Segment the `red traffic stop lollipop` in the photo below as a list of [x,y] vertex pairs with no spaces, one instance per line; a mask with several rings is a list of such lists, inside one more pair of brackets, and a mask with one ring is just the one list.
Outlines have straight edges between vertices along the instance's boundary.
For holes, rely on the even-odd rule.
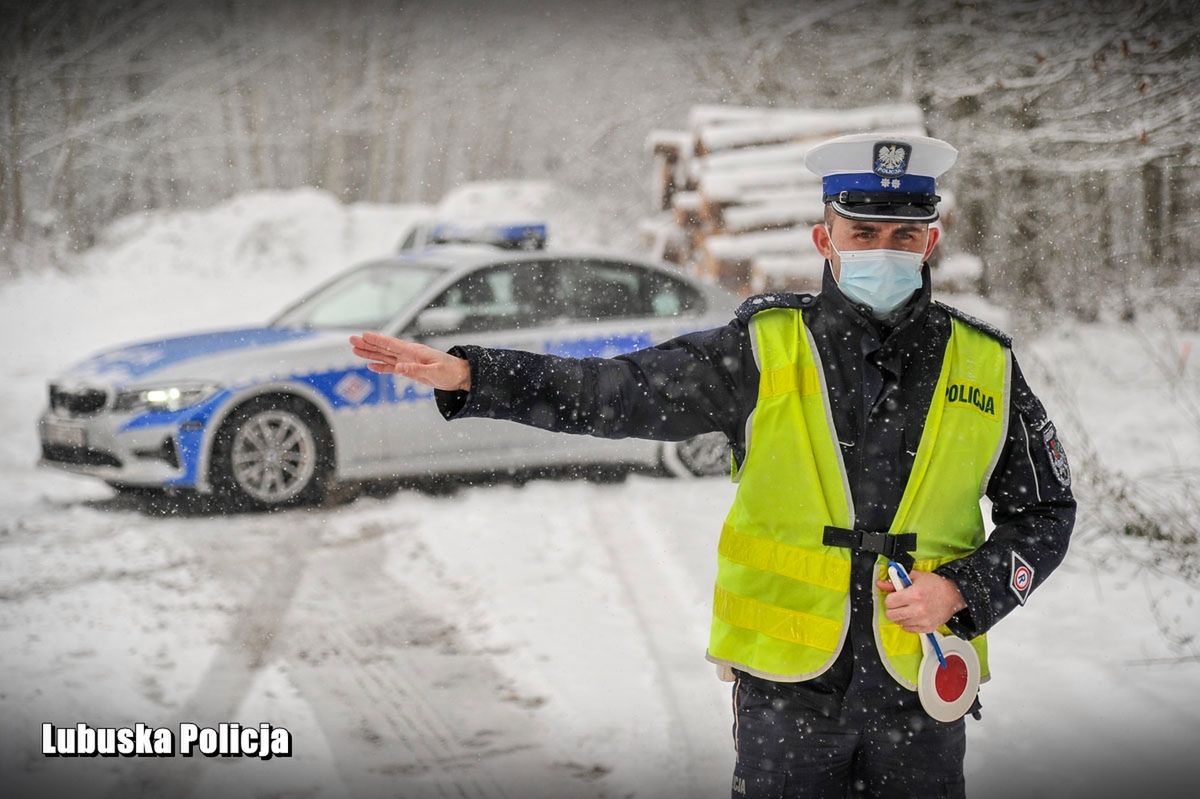
[[923,648],[923,657],[918,673],[918,696],[927,713],[936,720],[944,722],[954,721],[962,717],[970,708],[977,694],[980,682],[980,665],[977,653],[970,644],[955,636],[943,636],[935,631],[932,635],[940,646],[945,662],[943,666],[932,649],[927,636],[922,636]]
[[[921,636],[923,657],[918,672],[917,684],[918,696],[926,712],[934,719],[944,722],[956,721],[970,709],[978,692],[981,670],[977,653],[970,644],[955,636],[944,636],[935,631]],[[889,563],[888,573],[897,591],[912,584],[902,565],[893,561]]]

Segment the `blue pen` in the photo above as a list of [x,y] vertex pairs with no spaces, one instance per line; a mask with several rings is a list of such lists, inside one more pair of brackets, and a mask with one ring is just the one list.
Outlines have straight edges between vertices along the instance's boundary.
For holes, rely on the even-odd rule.
[[[904,567],[899,563],[889,559],[888,564],[889,570],[894,570],[893,573],[898,576],[904,587],[908,587],[912,585],[911,581]],[[940,646],[936,638],[933,633],[925,633],[939,661],[940,667],[945,667],[947,663]]]

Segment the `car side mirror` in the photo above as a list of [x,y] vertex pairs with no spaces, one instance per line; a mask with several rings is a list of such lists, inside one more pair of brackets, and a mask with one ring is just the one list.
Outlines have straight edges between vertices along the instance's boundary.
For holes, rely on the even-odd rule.
[[461,309],[440,307],[424,309],[416,318],[413,328],[413,333],[417,335],[434,335],[452,332],[460,328],[466,317],[466,312]]

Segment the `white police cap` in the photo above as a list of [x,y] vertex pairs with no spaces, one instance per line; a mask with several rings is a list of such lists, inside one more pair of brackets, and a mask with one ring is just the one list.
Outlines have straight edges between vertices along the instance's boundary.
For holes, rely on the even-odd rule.
[[936,178],[950,168],[957,158],[957,150],[945,141],[924,136],[880,132],[846,135],[817,144],[805,155],[806,168],[822,177],[823,199],[842,217],[874,221],[931,222],[938,220],[937,202],[941,199],[936,193]]

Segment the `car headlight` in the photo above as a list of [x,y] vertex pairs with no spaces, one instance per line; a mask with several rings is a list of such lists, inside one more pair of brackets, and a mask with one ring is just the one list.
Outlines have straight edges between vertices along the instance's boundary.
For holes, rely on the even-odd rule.
[[113,408],[117,411],[152,410],[163,411],[177,411],[202,402],[221,390],[221,385],[210,383],[173,383],[175,384],[139,387],[122,390],[116,396]]

